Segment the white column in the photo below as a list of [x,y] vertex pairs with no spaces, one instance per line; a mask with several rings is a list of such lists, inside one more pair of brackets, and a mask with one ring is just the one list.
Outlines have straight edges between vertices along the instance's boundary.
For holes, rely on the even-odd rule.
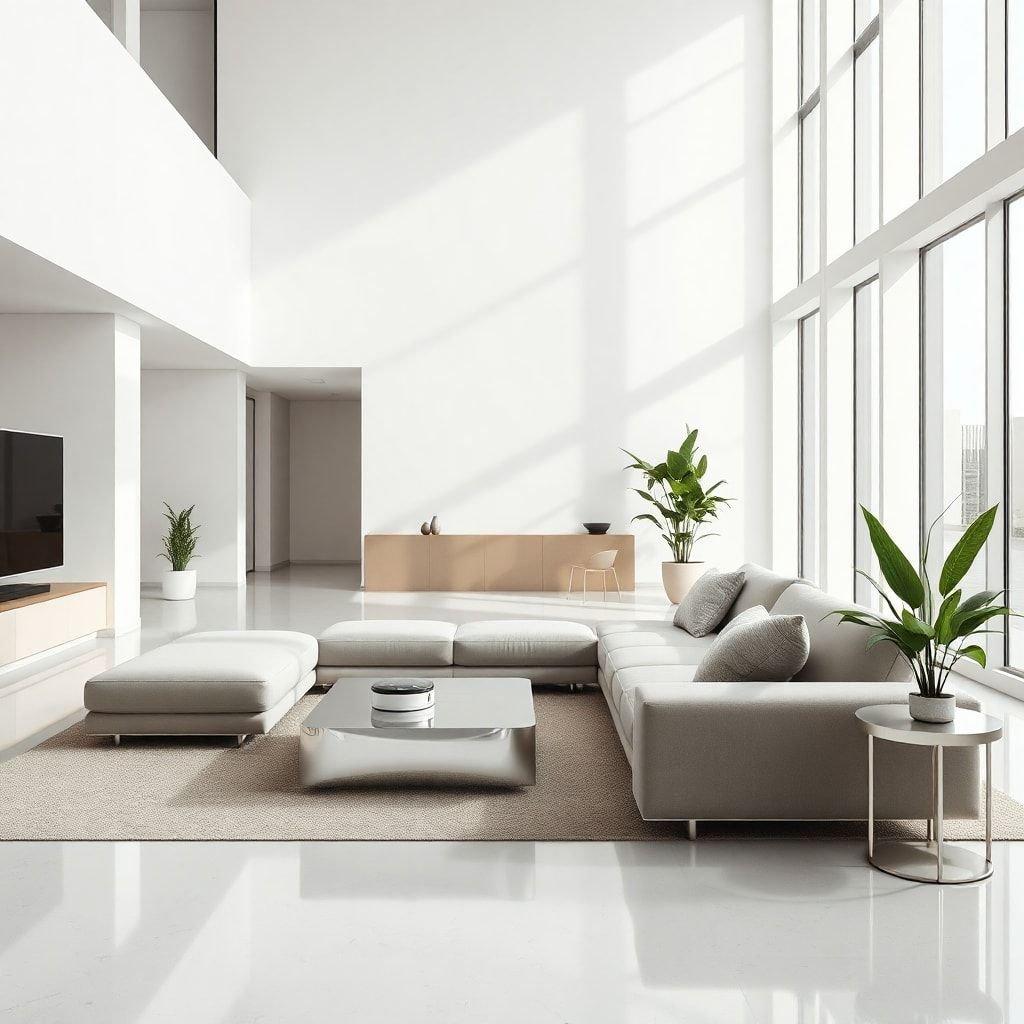
[[140,325],[119,316],[114,316],[112,344],[113,402],[113,509],[114,531],[113,566],[114,584],[113,607],[113,633],[118,634],[135,629],[140,625],[140,453],[141,446],[140,391]]
[[110,29],[115,36],[136,61],[140,60],[141,15],[140,8],[140,0],[111,0],[110,7]]

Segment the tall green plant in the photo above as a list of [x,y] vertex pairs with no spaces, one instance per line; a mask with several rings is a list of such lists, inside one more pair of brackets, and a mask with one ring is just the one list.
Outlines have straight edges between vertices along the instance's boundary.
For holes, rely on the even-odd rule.
[[930,526],[917,570],[873,514],[861,507],[881,572],[891,592],[904,606],[899,610],[883,586],[860,568],[855,571],[874,587],[893,617],[889,619],[863,609],[841,609],[829,614],[840,616],[840,621],[871,627],[868,647],[890,641],[911,667],[921,696],[940,696],[953,668],[962,658],[986,666],[986,653],[980,645],[967,642],[974,636],[1002,631],[983,627],[993,619],[1015,614],[998,600],[1006,591],[983,591],[965,599],[958,586],[985,545],[997,514],[998,504],[980,515],[967,529],[946,558],[940,573],[937,597],[933,592],[927,568],[932,534],[946,510]]
[[664,462],[652,465],[625,449],[620,449],[634,461],[627,468],[644,473],[646,487],[633,490],[656,508],[657,514],[649,512],[636,515],[632,521],[645,520],[651,522],[661,530],[661,535],[672,551],[672,559],[676,562],[691,562],[693,549],[697,541],[711,535],[704,527],[708,521],[717,518],[719,505],[733,500],[714,493],[726,482],[721,480],[706,489],[701,482],[708,468],[707,455],[698,455],[698,430],[687,427],[687,436],[677,451],[668,451]]
[[184,571],[193,557],[199,557],[194,554],[197,542],[197,535],[200,527],[191,524],[191,515],[194,510],[195,505],[176,513],[167,502],[164,502],[166,510],[163,514],[170,526],[163,540],[164,550],[161,554],[170,564],[173,571]]

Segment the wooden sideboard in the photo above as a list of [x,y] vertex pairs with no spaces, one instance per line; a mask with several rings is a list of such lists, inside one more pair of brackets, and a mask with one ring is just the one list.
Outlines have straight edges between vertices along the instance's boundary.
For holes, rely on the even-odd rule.
[[[635,543],[633,534],[596,536],[587,534],[470,535],[370,534],[364,538],[364,582],[366,591],[567,591],[571,564],[584,564],[595,553],[613,548],[618,551],[615,568],[622,591],[635,589]],[[601,589],[600,576],[590,575],[587,588]],[[582,579],[579,573],[574,586],[582,587]]]
[[93,634],[107,627],[107,589],[105,583],[53,583],[49,592],[0,603],[0,667]]

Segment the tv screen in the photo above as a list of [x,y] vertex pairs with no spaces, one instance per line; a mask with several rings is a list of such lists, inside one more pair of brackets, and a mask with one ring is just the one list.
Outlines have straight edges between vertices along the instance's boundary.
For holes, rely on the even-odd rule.
[[0,429],[0,577],[63,565],[63,437]]

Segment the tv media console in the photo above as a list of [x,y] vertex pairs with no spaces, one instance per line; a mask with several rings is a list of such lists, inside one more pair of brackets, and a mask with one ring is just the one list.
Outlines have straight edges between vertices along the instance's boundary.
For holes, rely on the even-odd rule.
[[107,587],[105,583],[51,583],[46,592],[7,601],[0,601],[0,668],[69,642],[91,636],[108,626]]

